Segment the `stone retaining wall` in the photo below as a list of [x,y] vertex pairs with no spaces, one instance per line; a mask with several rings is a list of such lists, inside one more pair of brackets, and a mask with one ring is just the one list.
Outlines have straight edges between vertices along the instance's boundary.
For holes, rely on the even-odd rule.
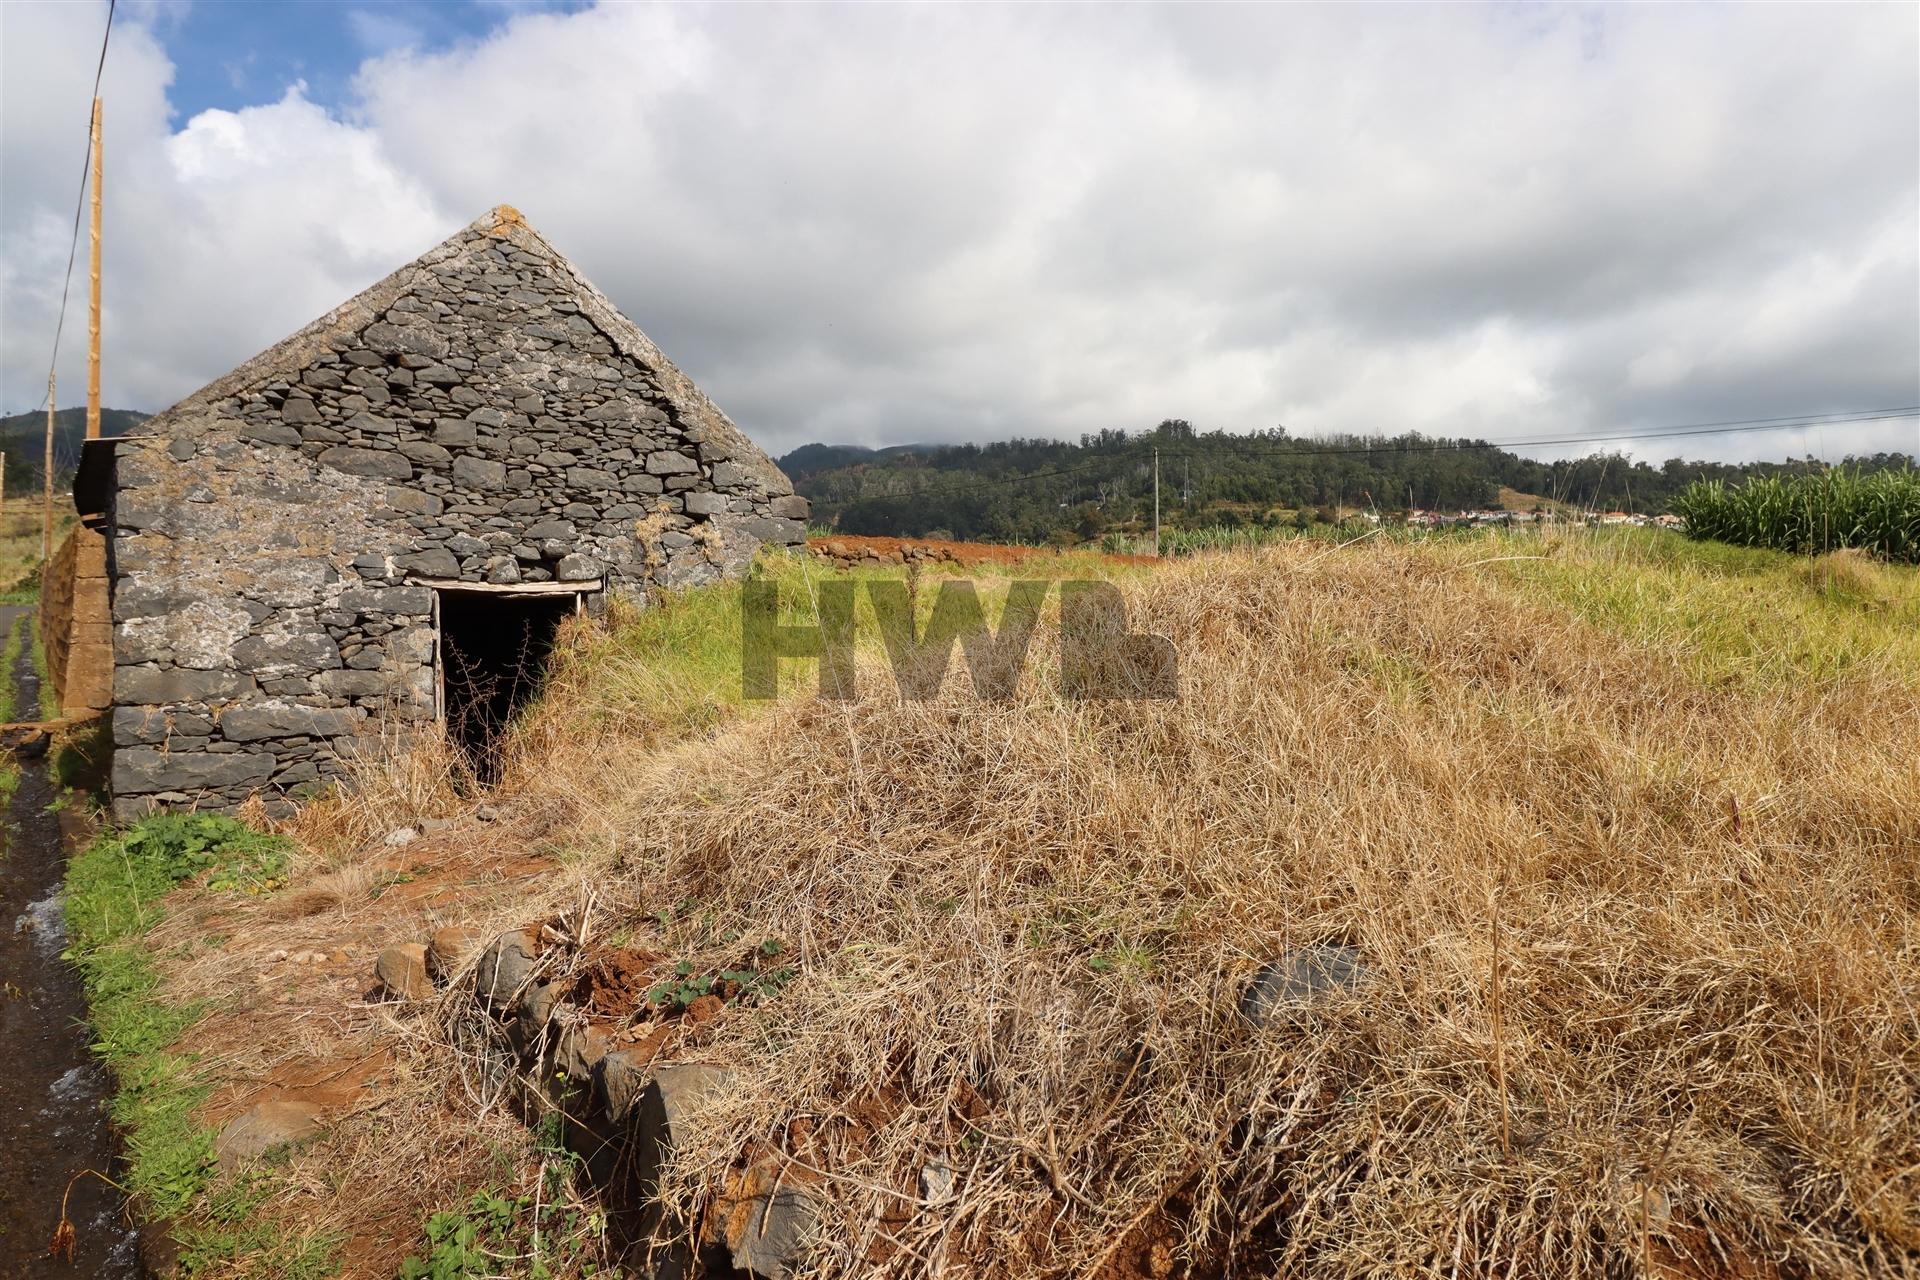
[[63,716],[71,717],[104,710],[112,704],[113,653],[105,538],[99,531],[77,525],[57,548],[42,573],[39,625],[48,678]]

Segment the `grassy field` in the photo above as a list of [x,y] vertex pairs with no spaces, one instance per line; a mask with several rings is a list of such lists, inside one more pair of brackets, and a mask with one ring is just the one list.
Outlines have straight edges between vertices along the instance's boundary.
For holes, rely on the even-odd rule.
[[[43,510],[40,498],[9,498],[0,507],[0,598],[28,602],[37,599],[37,572],[41,557]],[[54,537],[56,546],[75,522],[71,502],[56,503]]]
[[[1810,560],[1637,530],[1567,531],[1338,544],[1312,539],[1146,567],[1081,554],[1022,564],[1019,573],[1106,580],[1124,595],[1134,629],[1168,637],[1180,662],[1178,700],[1073,701],[1060,693],[1058,627],[1043,624],[1014,697],[982,702],[956,663],[939,698],[902,701],[865,610],[854,699],[815,700],[812,662],[787,660],[778,702],[741,700],[739,590],[706,587],[565,635],[546,697],[518,727],[490,823],[448,789],[445,756],[414,755],[367,772],[365,791],[303,813],[282,889],[250,898],[205,886],[179,891],[146,941],[156,999],[205,1008],[196,1043],[234,1047],[199,1086],[233,1100],[257,1083],[384,1054],[393,1076],[313,1144],[281,1157],[247,1214],[338,1244],[340,1275],[390,1276],[410,1252],[430,1264],[463,1229],[489,1242],[500,1271],[587,1275],[605,1219],[551,1180],[556,1155],[475,1098],[474,1071],[433,1009],[360,1002],[373,948],[447,924],[485,930],[588,913],[603,943],[703,972],[742,937],[783,939],[796,976],[773,1000],[720,1012],[679,1052],[733,1067],[739,1088],[702,1106],[665,1187],[691,1213],[748,1150],[784,1153],[821,1207],[814,1275],[1159,1278],[1173,1275],[1880,1276],[1911,1274],[1920,1227],[1920,572],[1845,554]],[[1371,978],[1299,1019],[1252,1028],[1237,1007],[1258,967],[1291,949],[1327,942],[1356,948]],[[813,561],[769,565],[795,621],[833,576]],[[383,833],[440,812],[456,827],[396,851]],[[349,958],[295,978],[283,957],[310,947]],[[211,1204],[245,1186],[220,1170],[200,1193]],[[1009,579],[982,570],[975,585],[998,601]],[[953,1194],[928,1194],[927,1169],[944,1170]]]
[[[730,654],[701,644],[714,595],[681,603],[693,630],[676,642],[672,608],[584,648],[525,737],[518,786],[554,809],[606,912],[643,945],[702,964],[717,938],[748,931],[796,940],[802,977],[773,1005],[718,1022],[703,1051],[739,1069],[745,1088],[712,1112],[670,1182],[689,1209],[746,1147],[782,1149],[797,1118],[859,1140],[815,1139],[798,1157],[825,1169],[824,1274],[917,1274],[935,1251],[967,1275],[1099,1274],[1151,1229],[1176,1257],[1282,1274],[1751,1274],[1888,1275],[1920,1249],[1920,1021],[1920,666],[1914,573],[1847,557],[1809,562],[1638,531],[1563,536],[1367,543],[1339,551],[1311,540],[1118,575],[1138,627],[1173,639],[1184,685],[1178,702],[1074,703],[1059,697],[1043,660],[1011,702],[979,703],[960,680],[935,704],[903,703],[878,671],[852,704],[798,702],[745,718],[723,710]],[[1376,978],[1293,1029],[1249,1030],[1234,1005],[1257,966],[1292,947],[1331,942],[1358,947]],[[900,1210],[930,1154],[968,1175],[959,1205]],[[698,927],[661,924],[671,904],[693,904]]]

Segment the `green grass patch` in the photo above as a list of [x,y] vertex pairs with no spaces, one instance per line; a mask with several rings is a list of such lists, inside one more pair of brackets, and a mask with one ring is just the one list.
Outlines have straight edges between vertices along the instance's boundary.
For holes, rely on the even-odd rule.
[[61,709],[48,668],[37,615],[30,615],[27,627],[31,645],[32,661],[37,679],[39,717],[44,721],[60,719]]
[[288,1236],[285,1225],[262,1217],[260,1209],[278,1186],[279,1176],[272,1168],[253,1168],[204,1196],[192,1221],[176,1232],[180,1246],[179,1270],[189,1277],[232,1271],[234,1263],[245,1261],[241,1274],[285,1280],[321,1280],[337,1271],[343,1236],[322,1232]]
[[[743,701],[743,590],[740,582],[725,582],[667,592],[643,608],[617,607],[607,626],[557,662],[547,684],[547,707],[574,725],[607,723],[660,742],[707,731],[763,705]],[[962,567],[947,564],[915,574],[899,564],[843,571],[806,556],[773,556],[756,566],[757,577],[776,585],[780,626],[809,626],[819,618],[819,590],[830,581],[909,583],[918,625],[924,630],[944,581],[960,578],[974,580],[987,622],[998,628],[1011,581],[1019,579],[1110,579],[1152,571],[1087,553],[1034,556],[1017,564]],[[864,657],[884,653],[884,639],[867,590],[855,594],[855,650]],[[818,659],[782,657],[777,663],[779,697],[814,691],[818,678]],[[1058,607],[1058,592],[1049,595],[1048,608]]]
[[1548,546],[1524,538],[1502,539],[1486,556],[1544,554],[1544,558],[1498,561],[1486,570],[1528,593],[1574,610],[1581,618],[1646,645],[1676,650],[1703,682],[1753,684],[1834,679],[1869,664],[1881,664],[1920,684],[1920,571],[1846,555],[1811,560],[1783,552],[1697,541],[1663,531],[1626,528],[1579,533]]
[[4,709],[4,718],[11,720],[15,716],[20,691],[15,686],[15,672],[22,654],[25,638],[32,630],[32,614],[27,614],[18,619],[5,638],[4,645],[0,645],[0,671],[3,675],[7,703]]
[[194,1111],[207,1094],[195,1057],[178,1043],[199,1015],[198,1007],[171,1004],[158,995],[159,975],[144,937],[163,916],[162,898],[185,881],[201,878],[208,890],[259,893],[278,885],[290,848],[285,840],[255,831],[230,818],[206,815],[163,815],[100,836],[68,863],[65,909],[70,941],[66,956],[81,972],[94,1034],[92,1050],[110,1066],[117,1080],[111,1115],[126,1137],[128,1164],[127,1184],[150,1216],[173,1219],[193,1210],[214,1172],[214,1133],[195,1120]]

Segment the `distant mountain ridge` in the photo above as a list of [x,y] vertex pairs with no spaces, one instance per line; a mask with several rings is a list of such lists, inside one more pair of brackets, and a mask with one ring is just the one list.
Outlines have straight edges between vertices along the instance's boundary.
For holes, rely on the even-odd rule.
[[833,445],[822,443],[808,443],[775,460],[777,466],[792,480],[824,471],[867,463],[897,459],[903,456],[940,448],[929,445],[902,445],[877,448],[857,445]]
[[[10,415],[0,419],[0,449],[5,455],[5,489],[12,496],[41,489],[46,423],[44,411]],[[70,483],[85,435],[86,408],[73,407],[55,411],[54,451],[56,483],[64,489]],[[102,436],[123,436],[152,415],[141,411],[103,408],[101,415]]]

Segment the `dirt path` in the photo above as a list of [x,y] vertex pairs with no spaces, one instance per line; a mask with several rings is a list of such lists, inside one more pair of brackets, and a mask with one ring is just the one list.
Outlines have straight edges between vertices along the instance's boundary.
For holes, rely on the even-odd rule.
[[[59,822],[47,809],[55,796],[42,760],[19,760],[21,775],[0,840],[0,1103],[0,1277],[103,1277],[112,1280],[143,1276],[135,1233],[125,1219],[120,1195],[90,1176],[74,1185],[67,1212],[78,1232],[72,1263],[47,1256],[68,1181],[85,1168],[112,1172],[115,1144],[105,1111],[110,1080],[88,1051],[89,1037],[78,976],[59,956],[66,941],[59,894],[66,862]],[[8,685],[13,699],[6,718],[38,719],[38,683],[31,656],[32,609],[0,605],[0,643],[17,632],[23,642]]]

